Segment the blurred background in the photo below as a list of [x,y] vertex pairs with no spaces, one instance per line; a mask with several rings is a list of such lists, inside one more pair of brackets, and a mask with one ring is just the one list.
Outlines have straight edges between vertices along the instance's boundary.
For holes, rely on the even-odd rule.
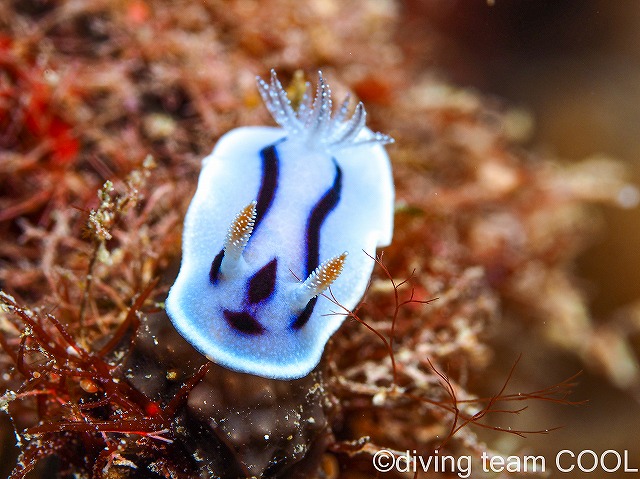
[[[399,35],[416,49],[411,51],[420,68],[434,68],[451,81],[503,99],[513,106],[520,106],[532,114],[535,124],[528,145],[535,150],[547,151],[568,162],[602,154],[623,160],[631,169],[637,181],[640,176],[640,5],[593,0],[585,2],[566,0],[528,0],[512,2],[498,0],[491,6],[482,1],[424,0],[407,3],[404,10],[407,28],[399,29]],[[591,280],[591,306],[595,315],[604,315],[637,299],[640,281],[640,257],[637,253],[636,241],[640,236],[640,210],[622,211],[611,209],[606,212],[607,229],[600,239],[580,261],[580,275]],[[420,50],[428,42],[429,50]]]
[[[534,126],[528,144],[534,151],[549,153],[568,163],[602,155],[620,159],[628,166],[637,185],[640,177],[640,4],[633,2],[551,0],[476,2],[438,0],[407,3],[404,8],[405,26],[398,34],[406,39],[421,68],[433,68],[453,83],[479,90],[528,111],[533,116]],[[588,399],[588,405],[570,409],[542,407],[538,415],[527,413],[522,419],[526,425],[554,424],[566,426],[548,436],[532,436],[521,443],[528,450],[546,452],[551,459],[559,449],[583,450],[629,449],[633,467],[640,466],[640,450],[637,445],[637,432],[640,425],[639,391],[636,386],[612,385],[604,373],[596,368],[585,370],[575,394],[575,399]],[[600,234],[579,261],[575,273],[586,291],[595,321],[606,327],[635,317],[640,286],[640,209],[605,208],[593,215],[600,215],[605,225]],[[546,346],[532,336],[530,341],[518,342],[518,348],[529,343],[530,349],[524,351],[522,366],[528,378],[541,385],[560,380],[585,367],[576,358]],[[497,356],[496,367],[502,362],[507,366],[516,353],[509,345],[518,336],[532,333],[515,328],[496,336],[497,350],[505,353]],[[631,360],[637,360],[640,334],[631,335]],[[422,50],[420,38],[427,38],[430,45],[428,51]],[[628,365],[620,364],[613,368],[625,369]],[[503,437],[499,441],[512,441]]]

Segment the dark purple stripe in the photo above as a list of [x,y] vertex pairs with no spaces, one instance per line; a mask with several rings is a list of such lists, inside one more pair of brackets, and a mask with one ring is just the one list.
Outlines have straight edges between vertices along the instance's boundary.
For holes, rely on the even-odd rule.
[[333,184],[325,193],[312,209],[307,222],[306,233],[306,277],[320,264],[319,254],[320,240],[320,230],[327,216],[335,207],[340,199],[342,184],[342,172],[340,168],[334,160],[335,169],[336,171]]
[[212,262],[209,275],[210,283],[212,284],[216,284],[218,279],[219,274],[221,265],[224,255],[224,249],[221,249],[219,253],[217,254]]
[[[256,218],[254,226],[254,231],[266,214],[273,201],[277,187],[279,170],[279,159],[277,153],[276,146],[282,139],[275,143],[264,148],[259,152],[262,159],[262,178],[257,198],[256,211]],[[216,256],[213,261],[210,269],[209,280],[214,285],[217,281],[222,260],[225,252],[222,249]]]
[[309,320],[314,308],[318,298],[314,296],[307,304],[305,308],[296,318],[292,323],[291,326],[292,329],[297,330],[301,329]]
[[260,187],[257,198],[256,215],[254,230],[258,227],[273,202],[278,184],[279,166],[279,160],[275,143],[262,149],[260,153],[262,160],[262,178]]
[[248,282],[247,295],[248,300],[252,305],[263,301],[269,298],[273,293],[275,289],[277,266],[277,259],[274,258],[254,274]]
[[223,314],[228,324],[235,330],[246,335],[258,335],[264,333],[265,330],[259,322],[249,313],[243,311],[237,312],[231,311],[224,309]]
[[[320,230],[326,218],[339,202],[341,193],[342,183],[342,172],[340,168],[334,160],[335,169],[336,171],[333,184],[325,193],[312,209],[307,222],[306,233],[306,261],[305,265],[306,269],[305,277],[307,277],[317,268],[320,263],[319,253],[320,243]],[[306,307],[291,324],[291,328],[295,330],[301,329],[309,320],[317,301],[317,297],[309,301]]]

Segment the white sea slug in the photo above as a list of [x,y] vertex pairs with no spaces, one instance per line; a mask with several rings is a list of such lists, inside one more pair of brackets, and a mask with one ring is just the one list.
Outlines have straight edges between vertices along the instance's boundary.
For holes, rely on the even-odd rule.
[[242,127],[226,133],[204,161],[196,192],[186,215],[183,237],[183,258],[178,276],[168,295],[165,308],[174,325],[184,338],[211,360],[233,370],[274,379],[293,379],[306,375],[318,364],[327,341],[345,319],[344,311],[322,294],[331,284],[331,291],[340,304],[349,309],[356,307],[365,292],[374,264],[375,248],[388,245],[392,240],[394,189],[389,159],[382,145],[394,141],[389,137],[365,128],[366,111],[360,102],[352,116],[348,117],[349,97],[333,115],[330,89],[320,73],[315,97],[309,86],[298,109],[294,110],[273,70],[270,83],[257,79],[258,88],[267,107],[280,127]]

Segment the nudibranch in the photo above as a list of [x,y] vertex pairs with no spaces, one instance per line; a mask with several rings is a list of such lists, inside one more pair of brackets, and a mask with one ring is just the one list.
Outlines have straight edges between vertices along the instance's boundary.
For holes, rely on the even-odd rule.
[[280,127],[241,127],[226,133],[204,161],[196,192],[188,209],[183,231],[183,254],[180,271],[166,301],[166,310],[178,332],[208,359],[233,370],[273,379],[293,379],[307,375],[319,362],[327,341],[345,319],[345,311],[323,294],[331,284],[331,294],[346,309],[355,308],[365,292],[374,264],[375,247],[388,245],[392,240],[394,188],[389,159],[383,145],[393,141],[389,136],[369,130],[365,125],[366,111],[361,102],[349,116],[349,97],[333,112],[330,88],[320,72],[315,96],[309,84],[298,108],[294,109],[274,71],[269,83],[257,77],[257,86],[267,108]]

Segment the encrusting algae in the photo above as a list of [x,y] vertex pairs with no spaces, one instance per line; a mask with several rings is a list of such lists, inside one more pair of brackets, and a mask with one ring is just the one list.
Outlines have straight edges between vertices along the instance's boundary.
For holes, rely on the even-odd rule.
[[[625,170],[609,159],[586,160],[570,167],[525,151],[520,144],[528,119],[472,92],[411,72],[393,35],[401,14],[395,3],[364,0],[301,3],[286,0],[217,2],[61,2],[7,2],[0,6],[0,248],[0,387],[2,472],[15,479],[56,468],[60,477],[124,478],[261,477],[374,477],[372,455],[385,448],[400,456],[408,449],[478,457],[482,452],[499,453],[483,442],[484,429],[521,436],[560,426],[546,423],[534,431],[510,429],[509,414],[494,422],[494,411],[520,411],[524,401],[548,400],[567,405],[574,378],[536,391],[511,391],[509,382],[519,370],[499,376],[489,366],[496,353],[486,339],[507,320],[543,331],[542,339],[597,363],[595,326],[571,270],[599,227],[593,205],[634,206],[638,192],[627,183]],[[253,82],[274,67],[289,81],[299,68],[313,75],[320,65],[340,94],[349,90],[366,102],[372,130],[389,132],[397,142],[389,148],[397,193],[394,242],[379,258],[364,302],[355,311],[335,310],[350,316],[329,343],[319,368],[299,381],[268,380],[232,372],[207,361],[176,334],[163,310],[163,303],[180,261],[180,225],[193,191],[201,160],[222,133],[239,125],[268,123]],[[491,397],[478,397],[473,384],[497,385]]]

